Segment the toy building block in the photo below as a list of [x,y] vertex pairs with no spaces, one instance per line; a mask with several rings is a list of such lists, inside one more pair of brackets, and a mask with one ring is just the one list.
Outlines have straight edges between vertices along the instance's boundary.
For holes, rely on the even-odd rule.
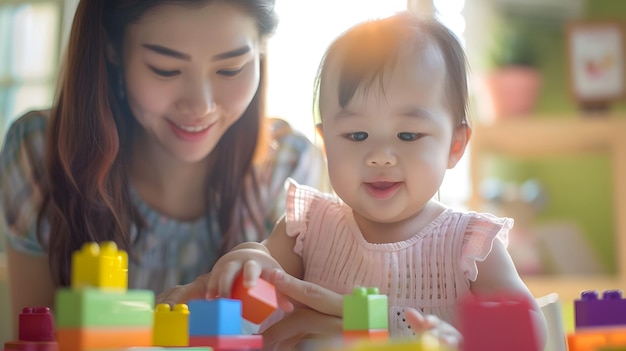
[[157,304],[154,314],[153,341],[153,345],[158,346],[189,346],[189,310],[187,304],[176,304],[172,310],[169,304]]
[[262,335],[232,335],[230,336],[190,336],[190,346],[202,346],[211,347],[214,351],[231,350],[255,350],[263,348],[263,339]]
[[78,290],[59,289],[56,294],[56,329],[70,328],[119,327],[152,327],[154,318],[153,308],[154,304],[154,292],[149,290],[105,291],[92,288],[86,288]]
[[57,342],[43,342],[21,341],[12,341],[10,342],[6,342],[4,346],[4,351],[59,351],[60,349]]
[[192,300],[188,302],[188,307],[190,312],[189,319],[189,328],[190,346],[196,346],[191,344],[192,336],[229,336],[242,334],[242,303],[240,300],[220,298],[209,300]]
[[150,346],[145,347],[134,347],[112,348],[107,348],[91,349],[87,351],[215,351],[208,347],[170,347]]
[[55,340],[55,330],[52,316],[48,307],[25,307],[19,315],[18,334],[19,340],[4,343],[4,350],[9,351],[59,351],[58,343]]
[[343,335],[344,341],[348,342],[360,340],[365,339],[374,341],[375,340],[388,340],[389,336],[389,332],[388,329],[368,329],[366,330],[344,330]]
[[329,349],[328,351],[452,351],[457,349],[440,345],[439,341],[433,336],[426,336],[426,333],[425,336],[416,338],[391,340],[382,341],[378,340],[371,340],[363,339],[349,345],[348,347],[334,348]]
[[128,285],[128,257],[126,252],[122,250],[118,250],[117,245],[111,241],[107,241],[100,244],[94,243],[85,243],[80,250],[74,252],[72,256],[71,273],[71,288],[75,289],[85,287],[95,287],[105,289],[113,289],[126,290]]
[[585,291],[581,293],[581,298],[574,301],[575,305],[575,328],[577,331],[581,328],[593,327],[620,326],[626,327],[626,301],[622,296],[621,290],[607,290],[603,292],[601,300],[597,291]]
[[531,315],[531,307],[529,299],[523,295],[505,294],[490,297],[469,294],[459,300],[459,328],[464,340],[463,351],[540,351],[539,342],[535,332]]
[[358,287],[354,289],[352,294],[344,295],[343,302],[343,331],[364,330],[379,330],[381,329],[388,330],[388,303],[387,296],[379,293],[378,288],[370,288]]
[[256,286],[249,288],[243,286],[243,274],[240,274],[233,284],[231,297],[242,301],[243,318],[253,323],[259,324],[277,309],[277,299],[275,289],[273,285],[261,278],[257,279]]
[[596,351],[600,348],[618,346],[626,346],[626,328],[588,328],[581,331],[577,331],[574,333],[567,334],[568,351]]
[[117,348],[146,347],[152,346],[153,331],[151,327],[109,327],[107,328],[75,328],[57,329],[57,338],[60,351],[80,351]]
[[159,347],[155,346],[153,347],[141,347],[119,348],[93,349],[88,351],[215,351],[208,347]]
[[49,342],[55,340],[54,333],[55,333],[54,328],[53,317],[48,307],[24,307],[19,316],[18,337],[20,341]]

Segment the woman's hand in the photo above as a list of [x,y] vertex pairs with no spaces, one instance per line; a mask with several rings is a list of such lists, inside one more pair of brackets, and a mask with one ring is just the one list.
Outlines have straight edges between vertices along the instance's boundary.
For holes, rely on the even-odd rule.
[[405,313],[405,318],[407,322],[416,333],[417,334],[428,333],[437,339],[442,344],[447,347],[458,348],[462,342],[462,335],[455,327],[433,315],[425,315],[413,308],[408,308]]
[[264,344],[264,350],[292,350],[296,345],[300,345],[304,340],[312,340],[340,338],[342,331],[343,296],[313,283],[301,280],[287,274],[278,268],[269,273],[269,280],[275,287],[277,291],[291,300],[292,308],[286,316],[263,332]]
[[[165,303],[173,305],[187,302],[194,299],[209,299],[219,297],[230,298],[232,286],[239,274],[243,274],[243,286],[250,287],[255,285],[258,278],[262,276],[267,280],[267,276],[271,270],[280,267],[277,261],[273,259],[265,247],[259,243],[247,242],[237,246],[231,251],[221,257],[215,264],[211,272],[198,277],[191,283],[177,286],[158,295],[156,299],[156,303]],[[278,296],[279,307],[290,311],[293,307],[286,298]]]
[[207,288],[211,272],[200,276],[190,283],[176,286],[163,292],[156,297],[156,304],[168,304],[173,307],[177,304],[186,304],[188,301],[198,299],[206,299],[210,298],[207,293]]

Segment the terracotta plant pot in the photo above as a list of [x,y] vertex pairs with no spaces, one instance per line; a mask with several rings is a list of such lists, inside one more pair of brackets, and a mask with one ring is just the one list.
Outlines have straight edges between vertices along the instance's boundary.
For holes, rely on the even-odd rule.
[[506,66],[490,72],[484,76],[483,85],[484,110],[485,117],[496,119],[503,119],[530,115],[534,110],[541,85],[541,76],[538,70],[534,68],[523,66]]

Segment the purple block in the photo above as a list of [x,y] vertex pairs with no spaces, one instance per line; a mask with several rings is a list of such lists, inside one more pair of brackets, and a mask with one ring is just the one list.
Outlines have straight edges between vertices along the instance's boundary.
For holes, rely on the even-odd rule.
[[626,300],[622,298],[622,294],[621,290],[605,290],[600,300],[598,291],[585,291],[581,293],[581,298],[574,301],[575,305],[575,325],[576,329],[581,328],[615,326],[626,326]]

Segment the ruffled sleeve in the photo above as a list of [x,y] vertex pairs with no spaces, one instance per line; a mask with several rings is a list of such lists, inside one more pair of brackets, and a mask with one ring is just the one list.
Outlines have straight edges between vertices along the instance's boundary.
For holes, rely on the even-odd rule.
[[509,236],[509,232],[514,223],[514,219],[503,217],[497,217],[493,215],[485,213],[470,213],[470,219],[463,239],[461,267],[466,277],[472,281],[476,280],[478,273],[476,262],[483,261],[486,259],[492,249],[493,241],[497,239],[502,242],[505,247],[508,246]]
[[[42,190],[44,179],[44,163],[43,159],[47,118],[42,112],[37,111],[28,113],[14,122],[6,135],[4,145],[0,154],[0,200],[2,232],[6,233],[7,244],[17,251],[33,254],[42,254],[44,250],[38,239],[37,230],[37,219],[39,210],[43,202]],[[44,227],[44,241],[48,230]]]
[[299,255],[302,255],[303,247],[305,238],[312,212],[318,210],[320,204],[329,200],[332,202],[339,202],[338,198],[328,193],[323,193],[314,188],[303,185],[299,185],[294,179],[288,179],[286,183],[286,207],[285,218],[287,235],[296,238],[296,243],[294,247],[294,252]]

